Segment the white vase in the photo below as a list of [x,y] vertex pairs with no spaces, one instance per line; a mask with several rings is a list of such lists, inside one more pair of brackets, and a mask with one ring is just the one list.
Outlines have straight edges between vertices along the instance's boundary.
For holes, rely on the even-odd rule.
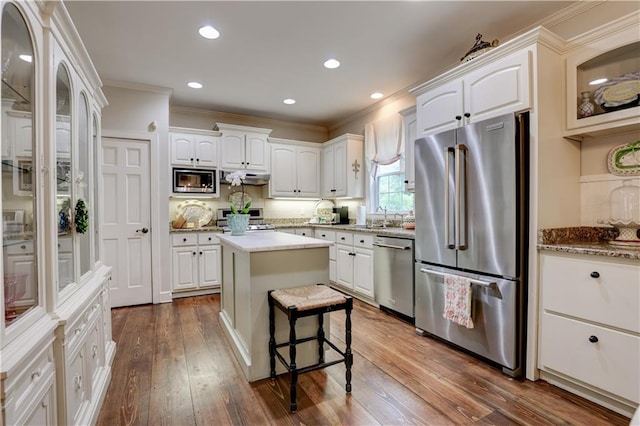
[[590,92],[586,91],[581,93],[582,101],[578,108],[578,114],[580,118],[584,118],[593,115],[595,108],[594,104],[590,100]]
[[228,223],[231,230],[231,235],[233,236],[244,235],[248,228],[250,216],[249,214],[230,214],[226,216],[226,218]]

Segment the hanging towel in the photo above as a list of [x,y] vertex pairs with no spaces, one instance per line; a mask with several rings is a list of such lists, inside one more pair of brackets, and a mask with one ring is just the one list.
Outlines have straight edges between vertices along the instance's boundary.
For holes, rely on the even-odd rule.
[[472,296],[471,279],[456,275],[446,274],[444,279],[445,287],[445,296],[443,317],[457,324],[470,328],[474,327],[472,316]]

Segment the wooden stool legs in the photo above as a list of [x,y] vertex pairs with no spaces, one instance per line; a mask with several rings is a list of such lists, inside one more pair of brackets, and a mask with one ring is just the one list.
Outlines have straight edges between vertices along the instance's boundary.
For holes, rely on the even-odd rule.
[[[329,288],[330,293],[335,293],[335,297],[325,304],[307,306],[299,310],[296,305],[286,304],[272,295],[273,290],[268,292],[269,320],[269,339],[270,375],[271,380],[275,380],[276,375],[275,362],[276,356],[289,372],[290,382],[290,409],[292,413],[297,411],[297,387],[298,375],[344,362],[346,369],[345,378],[346,384],[345,388],[347,393],[351,393],[351,387],[353,356],[351,349],[351,315],[354,302],[350,296],[345,296]],[[324,330],[324,314],[344,309],[346,314],[345,331],[345,351],[343,352],[334,344],[326,338]],[[311,341],[317,341],[318,347],[318,363],[298,369],[296,360],[297,354],[296,345]],[[315,336],[298,339],[295,327],[298,318],[308,317],[317,314],[318,328]],[[286,314],[289,322],[289,341],[278,344],[275,339],[275,306]],[[339,359],[327,362],[325,361],[324,350],[325,344],[341,355]],[[289,346],[289,358],[288,362],[277,349]],[[326,293],[328,287],[319,284],[317,289]],[[313,286],[310,291],[316,290]]]

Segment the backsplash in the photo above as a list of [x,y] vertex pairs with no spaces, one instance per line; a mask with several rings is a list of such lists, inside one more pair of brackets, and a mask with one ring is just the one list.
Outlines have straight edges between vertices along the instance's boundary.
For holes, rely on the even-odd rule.
[[[268,186],[245,186],[245,192],[252,198],[252,207],[263,209],[263,215],[267,221],[274,219],[275,220],[290,219],[290,222],[297,223],[305,223],[313,217],[315,206],[318,200],[273,199],[265,197]],[[176,209],[177,205],[187,199],[197,199],[204,202],[213,210],[214,214],[213,225],[215,221],[218,209],[229,208],[230,204],[229,200],[229,194],[233,192],[228,184],[221,183],[220,188],[220,198],[176,197],[169,198],[169,218],[172,222],[177,217]],[[338,206],[345,206],[349,207],[349,218],[355,221],[356,213],[356,207],[362,203],[362,200],[336,200],[335,204]]]
[[581,226],[607,226],[597,221],[601,220],[606,220],[610,218],[609,197],[611,191],[621,186],[623,181],[628,180],[632,180],[634,185],[640,185],[640,177],[635,176],[631,177],[618,176],[611,174],[602,174],[598,175],[589,175],[580,177],[581,203]]

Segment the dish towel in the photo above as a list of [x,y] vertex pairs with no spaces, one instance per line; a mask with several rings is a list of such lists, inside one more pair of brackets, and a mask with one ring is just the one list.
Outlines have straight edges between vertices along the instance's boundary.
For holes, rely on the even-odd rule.
[[446,274],[444,278],[445,290],[444,310],[443,317],[457,324],[470,328],[474,327],[472,316],[472,296],[471,279],[456,275]]

